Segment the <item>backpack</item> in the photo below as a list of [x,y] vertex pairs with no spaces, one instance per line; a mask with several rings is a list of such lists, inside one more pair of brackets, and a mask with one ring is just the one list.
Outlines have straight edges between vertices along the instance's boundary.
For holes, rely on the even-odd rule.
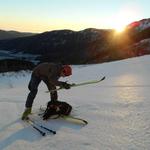
[[48,101],[47,107],[43,115],[43,120],[46,120],[53,117],[54,115],[56,119],[57,118],[62,115],[69,115],[71,113],[72,107],[71,105],[65,102],[59,101],[50,101],[49,103]]

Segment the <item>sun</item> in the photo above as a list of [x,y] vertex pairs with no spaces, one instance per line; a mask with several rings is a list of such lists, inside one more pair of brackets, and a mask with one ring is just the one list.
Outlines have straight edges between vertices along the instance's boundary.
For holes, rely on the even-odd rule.
[[114,23],[114,27],[113,28],[115,29],[116,33],[122,33],[125,29],[128,24],[131,23],[128,18],[129,17],[126,17],[123,15],[121,16],[116,17],[116,22]]
[[121,33],[125,30],[126,26],[127,25],[119,25],[114,28],[116,33]]
[[131,10],[127,9],[125,10],[120,11],[122,12],[117,13],[115,17],[114,18],[113,28],[115,29],[116,33],[122,33],[125,29],[127,25],[135,21],[136,16],[137,14],[130,9]]

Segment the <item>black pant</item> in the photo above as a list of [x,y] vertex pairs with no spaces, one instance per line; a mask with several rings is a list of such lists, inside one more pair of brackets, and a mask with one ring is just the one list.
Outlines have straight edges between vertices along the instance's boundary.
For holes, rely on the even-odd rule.
[[[38,91],[38,87],[40,83],[42,80],[38,77],[34,75],[32,75],[29,83],[28,88],[30,91],[27,97],[26,103],[25,106],[28,107],[32,107],[33,102],[36,95]],[[48,79],[44,78],[43,80],[44,82],[47,86],[50,92],[50,97],[51,101],[57,101],[58,98],[57,91],[50,91],[56,89],[56,86],[51,84],[49,84]]]

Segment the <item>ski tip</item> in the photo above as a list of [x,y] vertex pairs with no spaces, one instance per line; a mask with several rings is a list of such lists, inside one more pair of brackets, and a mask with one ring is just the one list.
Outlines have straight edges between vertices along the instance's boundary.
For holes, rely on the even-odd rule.
[[51,132],[54,134],[56,134],[56,131]]
[[107,77],[104,76],[101,80],[101,81],[105,79]]
[[84,124],[87,125],[89,123],[85,120],[83,120]]
[[42,134],[42,136],[46,136],[46,133],[44,132],[40,134]]

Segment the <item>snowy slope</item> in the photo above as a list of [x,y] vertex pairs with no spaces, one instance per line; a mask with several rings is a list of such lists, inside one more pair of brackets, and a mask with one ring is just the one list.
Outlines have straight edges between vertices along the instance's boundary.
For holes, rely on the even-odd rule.
[[139,31],[140,31],[150,28],[150,18],[146,19],[145,19],[138,21],[136,21],[128,25],[127,28],[134,28]]
[[[66,79],[60,79],[63,80],[67,80],[73,83],[96,79],[105,75],[106,79],[102,82],[98,84],[82,86],[83,87],[75,87],[69,90],[65,90],[59,91],[59,99],[70,103],[74,108],[72,114],[85,119],[90,123],[86,126],[74,125],[70,123],[66,123],[59,121],[51,121],[47,123],[43,122],[42,123],[52,129],[57,131],[57,135],[50,135],[43,137],[31,127],[19,119],[24,109],[24,104],[28,93],[27,86],[30,77],[30,73],[21,72],[18,74],[10,73],[5,76],[1,75],[0,80],[0,150],[51,150],[118,150],[149,150],[150,146],[150,116],[149,118],[150,110],[150,77],[149,79],[150,71],[150,56],[146,56],[142,57],[129,59],[108,63],[94,65],[80,66],[79,67],[73,66],[73,76]],[[34,103],[33,112],[41,105],[45,105],[49,99],[49,95],[45,91],[47,90],[45,84],[40,84],[39,91]]]

